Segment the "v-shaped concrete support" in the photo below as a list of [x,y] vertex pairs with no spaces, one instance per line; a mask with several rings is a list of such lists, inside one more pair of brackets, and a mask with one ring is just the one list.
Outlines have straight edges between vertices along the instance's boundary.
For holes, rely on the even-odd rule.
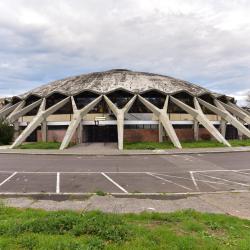
[[13,122],[15,121],[26,114],[30,111],[35,108],[39,105],[41,104],[42,100],[42,99],[39,100],[21,109],[15,110],[7,117],[7,120],[12,123]]
[[104,98],[109,107],[116,117],[117,119],[117,124],[118,142],[118,148],[119,150],[123,150],[124,136],[124,117],[125,115],[129,110],[132,106],[136,98],[136,96],[135,96],[129,100],[129,102],[121,109],[120,109],[106,96],[104,96]]
[[250,137],[250,131],[240,122],[233,116],[228,112],[225,109],[216,99],[215,102],[216,104],[217,102],[217,107],[214,106],[201,99],[198,98],[199,103],[201,104],[211,111],[220,116],[229,123],[230,123],[241,132],[247,136]]
[[240,107],[237,105],[231,102],[229,102],[226,104],[237,109],[238,110],[242,111],[244,113],[248,116],[250,116],[250,112],[247,110],[241,107]]
[[62,107],[69,101],[70,97],[67,97],[58,103],[54,105],[46,110],[45,109],[46,103],[46,99],[44,98],[37,114],[30,123],[19,136],[11,146],[10,148],[14,148],[22,144],[29,135],[45,120],[48,116],[52,114],[56,111]]
[[6,105],[1,107],[0,109],[0,113],[7,108],[8,108],[13,105],[10,103],[6,104]]
[[201,109],[199,104],[196,98],[194,98],[194,101],[195,109],[186,104],[171,96],[170,98],[173,103],[174,103],[188,113],[193,116],[194,119],[196,120],[205,127],[214,138],[218,141],[229,147],[231,146],[228,142],[213,125],[209,120],[204,114]]
[[8,103],[0,112],[0,119],[4,119],[5,118],[19,106],[22,102],[19,102],[15,104],[10,106]]
[[93,108],[101,101],[102,97],[103,96],[100,96],[98,97],[83,108],[80,110],[78,110],[73,96],[72,95],[71,100],[74,114],[70,124],[71,125],[69,125],[63,140],[60,147],[60,150],[67,148],[74,134],[78,127],[81,122],[81,119]]
[[6,119],[7,121],[11,122],[11,120],[9,118],[13,116],[13,114],[14,114],[19,111],[24,107],[25,103],[25,101],[21,101],[19,105],[14,109],[15,110],[11,112]]
[[169,96],[167,96],[165,101],[163,109],[160,109],[151,103],[141,96],[139,96],[139,100],[153,113],[158,117],[159,121],[163,126],[165,130],[171,141],[176,148],[182,148],[181,144],[171,123],[169,119],[169,117],[167,113],[167,109],[169,100]]
[[248,124],[250,124],[250,117],[247,113],[243,111],[238,107],[236,105],[230,104],[226,104],[218,100],[216,100],[218,108],[220,105],[220,107],[223,106],[225,110],[229,111],[231,113],[237,117],[241,118],[240,119]]

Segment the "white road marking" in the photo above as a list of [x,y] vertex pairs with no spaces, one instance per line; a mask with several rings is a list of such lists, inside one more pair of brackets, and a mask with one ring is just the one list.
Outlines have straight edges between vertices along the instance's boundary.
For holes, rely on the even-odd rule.
[[250,187],[250,185],[249,185],[242,183],[231,181],[223,178],[211,176],[209,175],[199,173],[200,175],[215,179],[221,180],[226,182],[233,183],[239,185]]
[[[21,171],[23,172],[15,171],[17,172],[9,171],[0,171],[0,173],[7,173],[11,175],[3,181],[0,185],[1,186],[3,185],[18,173],[19,174],[35,174],[39,175],[46,174],[57,174],[56,187],[56,194],[62,194],[60,191],[60,175],[63,174],[101,174],[126,194],[130,193],[108,176],[108,174],[148,174],[154,177],[181,187],[185,189],[192,190],[192,189],[169,180],[159,176],[173,177],[172,178],[184,179],[192,181],[197,191],[196,193],[201,192],[198,185],[199,182],[203,182],[207,183],[225,185],[235,184],[243,186],[250,187],[250,185],[243,183],[236,182],[229,179],[225,179],[205,174],[210,173],[216,172],[214,173],[223,172],[236,173],[248,176],[250,173],[244,172],[245,171],[250,171],[250,169],[242,169],[232,170],[222,169],[224,170],[219,169],[215,170],[188,171],[184,173],[190,173],[191,179],[180,176],[170,175],[164,172],[155,173],[153,172],[112,172],[89,172],[91,171],[85,172],[47,172],[43,172],[27,171],[29,172]],[[214,181],[206,180],[201,180],[196,177],[199,177],[194,174],[199,174],[199,175],[214,179]],[[6,195],[9,192],[5,192]],[[116,193],[111,193],[114,194]],[[145,193],[148,194],[150,193]],[[177,193],[172,193],[175,194]]]
[[245,172],[236,170],[233,171],[233,172],[242,174],[246,175],[250,175],[250,173]]
[[194,176],[193,171],[189,171],[191,178],[195,187],[197,191],[201,191],[200,190]]
[[17,172],[14,172],[14,173],[10,175],[10,176],[0,183],[0,187],[1,186],[4,184],[17,174]]
[[[216,185],[213,186],[208,183],[205,183],[205,184],[214,190],[220,190],[218,188],[214,187]],[[224,185],[225,185],[225,184],[224,183]]]
[[[179,176],[170,175],[161,173],[155,173],[153,174],[163,176],[176,178],[181,179],[192,181],[193,181],[192,178],[183,177]],[[224,186],[224,183],[219,182],[219,183],[214,181],[200,180],[199,181],[196,177],[195,181],[196,179],[196,182],[201,182],[215,184],[223,184]]]
[[158,176],[153,174],[153,173],[148,172],[145,174],[147,174],[158,179],[168,182],[175,185],[183,188],[187,190],[192,190],[192,189],[179,184],[174,182]]
[[60,192],[60,172],[57,172],[57,176],[56,187],[56,193],[59,194]]
[[228,172],[238,171],[242,171],[246,170],[244,171],[250,170],[250,169],[239,169],[233,170],[224,169],[220,170],[198,170],[196,171],[194,170],[191,172],[196,173],[211,172]]
[[100,173],[112,183],[125,193],[128,193],[128,191],[122,187],[116,182],[112,179],[106,174],[103,172]]

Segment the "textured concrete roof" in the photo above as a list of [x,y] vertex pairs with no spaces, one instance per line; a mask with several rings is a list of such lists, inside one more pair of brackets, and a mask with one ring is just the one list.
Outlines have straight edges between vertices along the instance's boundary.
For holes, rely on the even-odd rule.
[[211,93],[210,91],[204,88],[194,84],[167,76],[159,75],[150,73],[130,71],[131,70],[118,69],[107,71],[101,72],[97,72],[70,77],[52,82],[32,90],[20,96],[21,98],[25,98],[31,94],[35,94],[44,97],[54,92],[59,92],[68,95],[74,95],[85,90],[90,90],[102,94],[118,89],[123,89],[135,93],[140,93],[149,90],[158,90],[167,94],[172,94],[181,91],[185,91],[195,96],[201,95],[205,93]]

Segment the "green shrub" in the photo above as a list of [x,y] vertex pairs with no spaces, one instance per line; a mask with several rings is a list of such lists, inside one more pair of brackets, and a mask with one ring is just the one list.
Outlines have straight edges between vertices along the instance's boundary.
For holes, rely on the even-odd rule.
[[14,135],[14,126],[13,126],[6,121],[5,121],[1,119],[0,122],[0,145],[7,145],[11,143]]

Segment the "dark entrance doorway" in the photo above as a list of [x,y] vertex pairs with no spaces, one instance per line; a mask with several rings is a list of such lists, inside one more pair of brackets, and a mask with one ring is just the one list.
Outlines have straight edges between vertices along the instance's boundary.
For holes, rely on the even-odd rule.
[[96,125],[91,125],[87,126],[84,126],[83,132],[84,130],[85,136],[82,138],[85,138],[85,142],[116,142],[118,141],[117,132],[117,126],[115,125],[98,126]]
[[236,139],[240,138],[238,136],[238,130],[234,127],[231,125],[227,125],[226,130],[226,139]]

